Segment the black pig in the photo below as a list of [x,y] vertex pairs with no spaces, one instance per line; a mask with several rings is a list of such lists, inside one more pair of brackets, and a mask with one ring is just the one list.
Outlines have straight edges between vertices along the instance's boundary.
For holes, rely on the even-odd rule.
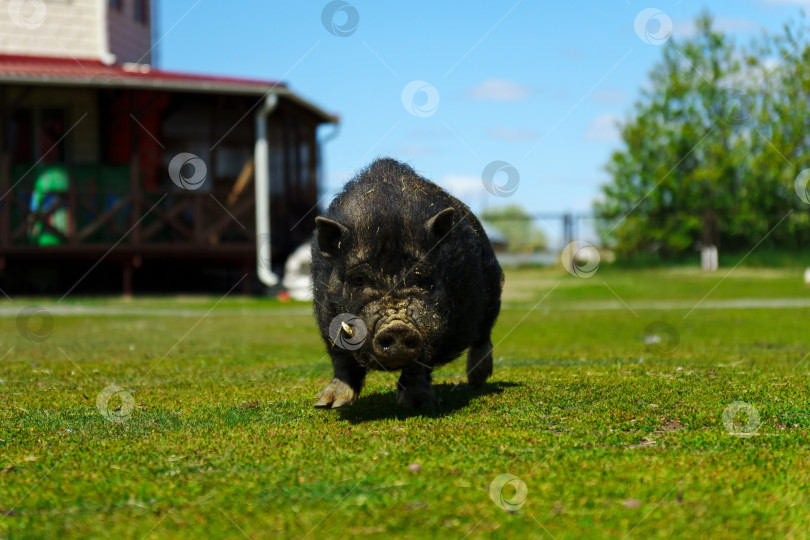
[[432,370],[457,358],[468,347],[467,374],[470,385],[481,386],[492,373],[491,331],[499,313],[503,274],[482,225],[466,205],[404,164],[392,159],[378,159],[357,175],[333,201],[323,217],[317,217],[312,253],[312,269],[315,314],[334,367],[334,377],[322,392],[315,407],[336,408],[352,403],[359,395],[368,370],[402,371],[397,386],[397,400],[402,405],[416,408],[436,405],[430,382]]

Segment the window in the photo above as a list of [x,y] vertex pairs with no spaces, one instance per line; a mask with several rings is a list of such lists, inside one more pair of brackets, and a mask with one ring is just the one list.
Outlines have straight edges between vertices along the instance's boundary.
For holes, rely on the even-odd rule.
[[10,125],[10,148],[13,161],[22,163],[38,161],[45,163],[64,163],[66,158],[65,139],[65,111],[58,109],[20,109],[12,113]]
[[10,145],[12,162],[20,162],[27,163],[36,161],[34,138],[34,115],[32,110],[17,110],[12,113],[10,125]]
[[149,0],[135,0],[135,12],[134,16],[136,21],[143,24],[147,24],[149,20]]
[[109,4],[110,8],[120,12],[123,8],[123,0],[109,0]]

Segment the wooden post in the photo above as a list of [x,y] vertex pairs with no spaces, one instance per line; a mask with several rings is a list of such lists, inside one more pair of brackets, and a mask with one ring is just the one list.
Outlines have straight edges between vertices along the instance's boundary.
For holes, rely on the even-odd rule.
[[572,224],[572,217],[570,213],[566,213],[563,217],[563,236],[565,244],[567,245],[574,241],[573,235]]
[[[130,169],[130,190],[132,198],[132,208],[129,221],[130,227],[134,227],[130,234],[130,242],[134,247],[139,247],[141,238],[139,221],[141,217],[142,203],[142,187],[140,181],[140,172],[139,131],[134,121],[130,123],[131,150]],[[131,107],[133,111],[137,112],[136,103],[138,93],[135,91],[130,92]]]
[[[281,138],[280,142],[282,150],[283,175],[281,181],[282,186],[280,194],[277,196],[277,200],[288,200],[290,193],[290,187],[292,183],[293,171],[290,156],[293,143],[290,130],[290,122],[286,112],[282,107],[277,114],[280,120],[279,124],[281,128]],[[280,226],[286,227],[288,231],[290,223],[288,218],[289,212],[288,205],[278,204],[277,209],[274,216],[274,209],[271,204],[271,231]]]
[[133,265],[131,260],[127,259],[123,264],[122,277],[122,291],[124,298],[132,298],[132,287]]
[[195,245],[201,246],[206,243],[206,239],[204,236],[204,215],[203,194],[195,192],[189,192],[184,195],[192,198],[193,206],[193,241]]
[[[78,229],[77,222],[78,222],[77,211],[77,183],[75,177],[69,173],[68,198],[68,212],[67,227],[64,233],[67,237],[68,244],[74,245],[78,244],[78,237],[76,233]],[[70,171],[75,170],[69,166],[68,170]]]
[[308,168],[309,166],[309,181],[307,197],[307,204],[312,205],[317,204],[318,198],[318,169],[319,151],[317,137],[317,124],[311,127],[309,139],[310,151]]
[[0,249],[5,254],[5,249],[10,247],[11,243],[10,234],[11,236],[10,228],[11,206],[12,194],[8,193],[10,188],[10,160],[9,121],[8,117],[9,113],[7,95],[7,87],[3,86],[0,89],[0,197],[4,197],[0,202]]
[[[214,147],[214,141],[217,140],[217,130],[223,107],[223,96],[219,95],[214,103],[209,116],[209,130],[208,139],[206,143],[209,149],[207,166],[208,176],[206,180],[209,184],[211,193],[216,196],[215,176],[217,169],[217,148]],[[228,180],[232,182],[234,180],[228,177]]]
[[243,275],[248,274],[247,278],[243,279],[242,284],[242,292],[244,296],[249,296],[251,292],[251,283],[252,279],[250,275],[251,269],[251,262],[253,261],[243,259],[241,264]]

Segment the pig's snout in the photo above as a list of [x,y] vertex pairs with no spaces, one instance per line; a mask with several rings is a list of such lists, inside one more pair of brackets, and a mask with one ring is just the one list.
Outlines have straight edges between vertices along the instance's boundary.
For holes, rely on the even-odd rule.
[[373,347],[375,355],[381,359],[392,360],[406,360],[414,358],[420,354],[423,344],[420,334],[412,327],[404,323],[397,321],[386,326],[379,330],[376,334],[373,341]]

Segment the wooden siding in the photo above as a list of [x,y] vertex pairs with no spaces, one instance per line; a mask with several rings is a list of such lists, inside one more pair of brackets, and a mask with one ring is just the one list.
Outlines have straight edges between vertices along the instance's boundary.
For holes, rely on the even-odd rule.
[[99,32],[100,4],[98,0],[49,1],[40,3],[45,6],[44,17],[40,19],[35,19],[34,2],[23,4],[23,12],[18,15],[9,13],[9,1],[0,1],[0,52],[7,54],[32,55],[61,57],[98,58],[100,54]]

